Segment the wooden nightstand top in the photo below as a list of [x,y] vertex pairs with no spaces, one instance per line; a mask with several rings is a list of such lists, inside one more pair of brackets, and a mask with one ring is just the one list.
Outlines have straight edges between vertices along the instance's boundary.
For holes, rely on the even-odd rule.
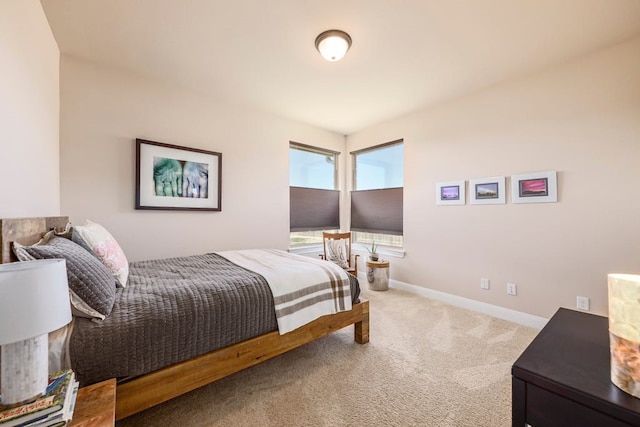
[[85,387],[79,389],[75,407],[74,414],[69,427],[93,427],[114,426],[115,422],[116,379],[110,379]]

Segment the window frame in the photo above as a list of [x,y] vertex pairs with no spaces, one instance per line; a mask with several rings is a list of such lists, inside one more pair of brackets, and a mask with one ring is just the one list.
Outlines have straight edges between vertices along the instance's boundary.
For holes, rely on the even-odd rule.
[[[384,242],[379,242],[381,249],[387,248],[393,251],[402,251],[404,246],[404,233],[398,235],[383,233],[376,233],[361,231],[352,231],[352,241],[361,245],[370,245],[374,239],[375,241],[377,236],[387,236],[381,240]],[[352,191],[369,191],[367,190],[358,190],[357,181],[357,169],[358,165],[357,156],[361,154],[370,152],[386,148],[397,145],[403,145],[403,163],[402,167],[403,171],[402,187],[404,191],[404,138],[356,150],[349,153],[352,157]],[[400,187],[384,187],[380,189],[391,189]]]
[[[289,143],[289,149],[295,149],[309,152],[322,155],[330,156],[334,156],[334,165],[333,178],[334,188],[331,190],[339,190],[338,185],[339,176],[339,172],[338,165],[340,152],[338,151],[327,149],[297,142],[291,141]],[[291,170],[291,165],[289,163],[289,174]],[[303,187],[306,188],[315,188],[313,187]]]
[[[291,186],[291,178],[289,184],[290,189],[293,187],[331,191],[335,191],[342,192],[339,188],[339,156],[341,152],[301,143],[293,141],[289,141],[289,149],[295,149],[325,156],[332,156],[334,160],[333,181],[333,189],[319,189],[312,187]],[[296,249],[312,246],[322,245],[322,230],[312,229],[305,231],[292,231],[290,226],[289,237],[289,247]],[[337,230],[328,228],[323,231],[339,231]],[[294,240],[303,239],[303,241],[295,244]],[[289,172],[291,175],[291,163],[289,163]],[[340,208],[337,215],[340,217]]]

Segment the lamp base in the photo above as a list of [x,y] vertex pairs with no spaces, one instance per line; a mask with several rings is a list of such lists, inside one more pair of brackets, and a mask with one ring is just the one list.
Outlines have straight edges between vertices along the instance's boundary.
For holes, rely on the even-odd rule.
[[34,400],[45,393],[48,382],[48,333],[39,336],[14,343],[2,345],[1,356],[2,363],[0,388],[2,406],[17,406]]
[[610,332],[611,376],[611,380],[617,387],[636,398],[640,398],[640,360],[639,343],[634,342],[618,336]]

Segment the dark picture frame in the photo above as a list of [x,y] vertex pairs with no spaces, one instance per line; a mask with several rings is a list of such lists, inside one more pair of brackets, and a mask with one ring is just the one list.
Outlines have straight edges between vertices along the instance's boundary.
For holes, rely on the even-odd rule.
[[499,199],[500,195],[499,186],[499,182],[486,182],[488,183],[475,184],[475,198],[479,200],[495,199]]
[[136,166],[135,209],[148,210],[221,211],[221,180],[222,154],[217,152],[140,139],[136,139]]
[[440,199],[444,201],[455,200],[460,200],[460,186],[456,185],[451,185],[449,186],[444,186],[440,187]]
[[519,197],[541,197],[549,195],[548,178],[542,177],[544,178],[540,178],[521,180],[518,183],[519,193]]

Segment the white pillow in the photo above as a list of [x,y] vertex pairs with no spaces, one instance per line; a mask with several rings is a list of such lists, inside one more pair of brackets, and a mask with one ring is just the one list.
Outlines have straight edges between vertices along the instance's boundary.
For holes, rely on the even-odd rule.
[[325,248],[327,259],[337,264],[343,268],[348,268],[347,245],[345,239],[327,239],[325,244]]
[[111,272],[121,287],[126,287],[129,271],[129,263],[123,251],[113,236],[103,227],[99,224],[87,220],[84,226],[73,226],[72,240],[82,246],[96,256]]

